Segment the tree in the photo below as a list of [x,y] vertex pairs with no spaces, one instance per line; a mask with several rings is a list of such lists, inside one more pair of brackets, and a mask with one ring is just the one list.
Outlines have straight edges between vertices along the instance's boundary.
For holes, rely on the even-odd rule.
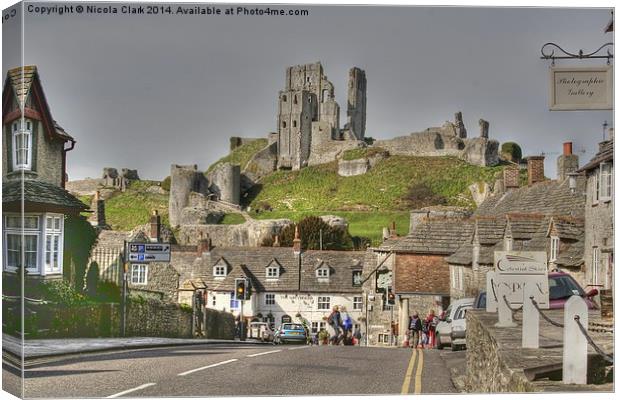
[[[309,250],[317,250],[321,249],[321,240],[323,250],[348,250],[353,248],[353,242],[348,230],[330,226],[319,217],[313,216],[302,219],[298,224],[302,249]],[[282,230],[279,236],[280,245],[284,247],[292,247],[295,233],[295,225],[289,225]],[[274,238],[266,238],[261,245],[265,246],[272,246],[274,242]]]
[[502,158],[508,161],[515,162],[519,162],[522,157],[522,151],[520,147],[517,143],[513,142],[504,142],[501,147],[501,154]]

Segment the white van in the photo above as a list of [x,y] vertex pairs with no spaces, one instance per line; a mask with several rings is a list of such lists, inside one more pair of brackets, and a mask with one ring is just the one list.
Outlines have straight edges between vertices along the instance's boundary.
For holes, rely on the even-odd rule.
[[251,338],[258,339],[262,341],[273,341],[274,333],[266,322],[251,322],[249,325],[249,337]]
[[436,345],[438,349],[440,349],[447,345],[452,345],[451,335],[452,331],[452,322],[465,316],[464,310],[472,308],[474,300],[474,298],[464,298],[455,301],[449,305],[444,314],[444,319],[439,322],[436,328]]

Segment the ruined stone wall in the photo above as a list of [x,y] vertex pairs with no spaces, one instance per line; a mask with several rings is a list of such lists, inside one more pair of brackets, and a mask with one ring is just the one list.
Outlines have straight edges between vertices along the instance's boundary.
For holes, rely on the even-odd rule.
[[370,169],[370,165],[367,158],[361,158],[363,159],[349,160],[338,160],[338,175],[343,176],[352,176],[361,175],[367,173]]
[[460,157],[471,164],[482,166],[493,166],[499,164],[499,142],[495,140],[490,140],[480,136],[479,138],[465,139],[465,147]]
[[324,164],[335,161],[346,150],[364,147],[365,145],[364,141],[342,140],[330,140],[317,143],[313,142],[310,157],[308,161],[308,166]]
[[259,140],[261,140],[261,138],[252,138],[240,137],[232,136],[234,137],[230,137],[230,151],[232,151],[237,148],[245,144],[246,144]]
[[256,220],[248,221],[242,224],[234,225],[223,225],[217,224],[207,225],[203,224],[199,225],[182,225],[177,240],[182,245],[197,245],[200,237],[210,237],[214,246],[230,247],[231,246],[243,246],[256,247],[261,245],[264,239],[280,234],[281,230],[293,222],[285,218],[276,220]]
[[240,177],[240,166],[228,163],[224,163],[217,166],[216,169],[209,174],[210,188],[209,186],[210,192],[214,194],[217,199],[229,203],[238,205],[240,201],[240,186],[241,182]]
[[171,167],[171,177],[169,201],[169,217],[170,225],[173,227],[179,226],[181,222],[181,217],[183,209],[188,205],[189,200],[189,196],[192,191],[196,191],[197,172],[197,165],[182,166],[173,164]]
[[367,85],[365,72],[359,68],[355,67],[350,69],[349,73],[348,92],[347,119],[347,123],[344,130],[349,132],[347,139],[352,139],[363,140],[365,134],[366,114],[366,85]]
[[462,152],[465,146],[464,141],[453,135],[449,135],[437,130],[430,130],[418,133],[414,133],[408,136],[403,136],[385,140],[377,140],[372,146],[384,148],[392,155],[415,156],[459,156]]

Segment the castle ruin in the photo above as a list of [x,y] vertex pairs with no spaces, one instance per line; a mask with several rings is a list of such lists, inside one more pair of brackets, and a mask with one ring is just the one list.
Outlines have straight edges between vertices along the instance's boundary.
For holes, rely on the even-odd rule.
[[[364,71],[356,67],[352,68],[349,73],[347,120],[344,129],[340,129],[340,106],[335,100],[333,85],[324,73],[321,62],[287,67],[285,89],[279,92],[278,111],[277,154],[277,168],[297,170],[306,166],[319,164],[324,162],[326,154],[342,148],[357,147],[362,145],[365,133],[366,109],[366,77]],[[336,158],[327,156],[332,160]]]

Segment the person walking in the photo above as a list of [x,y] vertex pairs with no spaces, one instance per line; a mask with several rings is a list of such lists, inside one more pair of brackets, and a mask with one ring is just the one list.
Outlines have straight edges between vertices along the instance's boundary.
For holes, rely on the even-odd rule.
[[359,345],[360,345],[361,337],[362,339],[361,331],[359,327],[356,327],[354,332],[353,335],[354,339],[355,337],[356,343],[354,344]]
[[341,317],[343,328],[345,338],[346,337],[348,337],[350,333],[352,337],[353,324],[352,320],[345,308],[344,305],[341,309]]
[[328,316],[327,321],[334,331],[334,333],[330,340],[331,344],[336,345],[338,344],[341,338],[342,320],[338,305],[334,306],[330,315]]
[[431,309],[425,320],[426,327],[427,333],[427,347],[433,349],[431,348],[435,348],[436,343],[435,339],[436,329],[438,319],[433,309]]
[[422,322],[417,312],[414,312],[409,320],[409,347],[416,349],[421,342],[421,333],[423,329]]

